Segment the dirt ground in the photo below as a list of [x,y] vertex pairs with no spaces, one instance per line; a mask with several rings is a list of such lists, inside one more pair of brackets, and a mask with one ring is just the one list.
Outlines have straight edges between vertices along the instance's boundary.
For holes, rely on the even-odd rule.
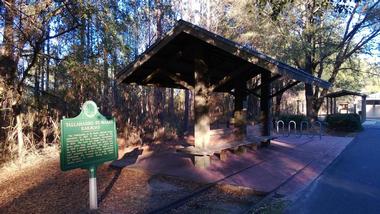
[[[37,161],[29,166],[15,170],[0,170],[0,213],[89,213],[88,206],[88,174],[87,170],[79,169],[63,172],[59,169],[59,155],[51,157],[42,157],[43,161]],[[98,168],[97,174],[98,188],[99,209],[96,213],[147,213],[159,208],[191,193],[205,184],[196,183],[182,180],[177,178],[160,175],[154,175],[139,169],[125,168],[121,170],[112,169],[106,163]],[[231,213],[238,212],[252,205],[258,198],[248,191],[242,191],[224,187],[217,187],[207,191],[197,198],[190,201],[180,208],[170,211],[174,213]]]

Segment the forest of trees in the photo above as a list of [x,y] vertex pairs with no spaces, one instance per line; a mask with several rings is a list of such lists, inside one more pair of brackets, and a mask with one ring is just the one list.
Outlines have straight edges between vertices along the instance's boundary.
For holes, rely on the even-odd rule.
[[[123,1],[117,0],[42,0],[38,1],[20,0],[1,0],[0,5],[0,155],[1,161],[17,158],[21,159],[25,154],[59,142],[59,121],[63,116],[72,117],[79,113],[81,104],[87,100],[94,100],[100,107],[103,114],[113,115],[117,120],[118,134],[129,143],[140,143],[142,136],[153,139],[157,130],[165,126],[165,131],[179,136],[184,133],[191,122],[192,109],[191,109],[192,97],[190,91],[127,85],[116,85],[115,74],[153,43],[163,37],[179,18],[198,25],[206,29],[265,53],[332,83],[338,88],[360,90],[367,84],[369,79],[379,78],[379,62],[367,60],[378,57],[380,49],[380,2],[375,0],[358,1],[322,0],[277,0],[273,1],[259,0],[138,0]],[[310,85],[293,89],[298,90],[305,89],[308,116],[315,117],[322,105],[324,96],[329,91]],[[213,97],[213,120],[228,120],[233,100],[229,95],[220,94]],[[257,113],[257,98],[249,96],[248,101],[248,112],[252,120]],[[274,99],[275,104],[281,103],[281,94]],[[276,111],[280,110],[276,104]]]

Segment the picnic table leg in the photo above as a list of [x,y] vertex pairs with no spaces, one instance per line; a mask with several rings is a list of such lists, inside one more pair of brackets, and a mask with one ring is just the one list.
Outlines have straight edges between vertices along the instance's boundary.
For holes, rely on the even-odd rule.
[[222,150],[220,154],[220,160],[223,161],[227,160],[228,156],[228,150]]
[[194,161],[195,167],[200,168],[204,168],[208,167],[211,163],[211,157],[207,155],[203,155],[205,156],[196,156],[194,157]]

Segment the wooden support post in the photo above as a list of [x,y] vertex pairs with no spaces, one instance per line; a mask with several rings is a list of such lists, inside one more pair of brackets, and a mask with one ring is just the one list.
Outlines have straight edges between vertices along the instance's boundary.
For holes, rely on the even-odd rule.
[[[209,86],[207,75],[207,66],[203,59],[196,58],[194,62],[195,63],[194,68],[195,81],[194,94],[194,114],[195,120],[194,135],[195,147],[204,150],[209,146],[210,136],[210,129],[209,106],[209,97],[211,93]],[[195,156],[195,166],[197,167],[204,168],[210,165],[210,156]]]
[[331,114],[330,109],[331,108],[330,105],[330,101],[329,97],[325,98],[327,99],[327,111],[328,115]]
[[[269,71],[263,71],[261,74],[261,83],[263,86],[261,89],[260,110],[260,119],[262,124],[261,135],[264,136],[269,136],[271,135],[271,131],[272,121],[270,112],[271,106],[271,101],[270,94],[271,86],[270,81],[271,75]],[[271,143],[270,142],[269,140],[267,144]]]
[[326,97],[326,116],[329,115],[329,99],[330,98]]
[[334,108],[333,111],[334,109],[334,114],[336,114],[337,107],[336,104],[336,98],[335,96],[333,102],[335,103],[333,104]]
[[237,82],[235,85],[235,90],[234,111],[234,126],[236,129],[235,133],[234,133],[237,140],[244,140],[246,137],[246,113],[243,108],[243,104],[246,97],[245,93],[246,87],[246,83],[247,82],[243,81],[241,82]]
[[365,122],[366,120],[366,96],[362,96],[362,103],[361,116],[362,122]]

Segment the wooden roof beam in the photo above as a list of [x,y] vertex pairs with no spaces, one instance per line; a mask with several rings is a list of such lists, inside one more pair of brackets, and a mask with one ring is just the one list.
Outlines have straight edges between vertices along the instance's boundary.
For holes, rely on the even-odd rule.
[[161,73],[162,74],[174,81],[175,83],[181,86],[190,90],[194,89],[194,86],[193,86],[186,81],[182,79],[179,75],[171,73],[167,71],[162,70]]
[[271,98],[283,93],[287,90],[293,87],[301,82],[302,81],[295,81],[293,82],[288,84],[283,88],[274,93],[275,94],[270,95]]
[[245,64],[245,65],[241,67],[236,71],[232,72],[228,75],[226,76],[217,83],[212,86],[211,89],[213,91],[218,88],[230,82],[239,77],[240,77],[243,72],[250,72],[250,70],[249,69],[253,66],[250,64]]
[[176,83],[173,85],[178,85],[182,87],[182,88],[193,89],[193,86],[181,78],[179,75],[171,73],[165,70],[158,68],[145,78],[142,82],[143,85],[156,85],[160,87],[164,86],[163,85],[158,83],[151,83],[151,81],[159,75],[162,75],[170,79]]
[[262,83],[258,86],[252,89],[247,89],[250,91],[252,92],[250,93],[254,93],[254,92],[259,90],[264,86],[271,83],[272,82],[281,78],[283,76],[278,74],[270,78],[268,82]]
[[160,69],[155,69],[152,73],[147,76],[142,82],[142,84],[149,84],[149,83],[160,71]]

